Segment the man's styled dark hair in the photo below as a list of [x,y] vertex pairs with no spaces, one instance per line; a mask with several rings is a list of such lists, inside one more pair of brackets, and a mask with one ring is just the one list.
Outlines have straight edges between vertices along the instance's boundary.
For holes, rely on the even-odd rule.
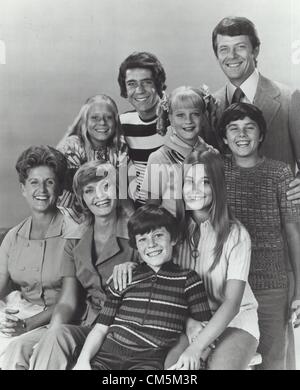
[[267,129],[266,123],[262,112],[259,108],[252,104],[244,103],[234,103],[229,106],[223,113],[220,119],[218,129],[218,133],[221,139],[226,138],[226,127],[230,122],[243,119],[246,117],[248,117],[252,120],[258,125],[262,139],[259,146],[261,146],[264,140],[266,135]]
[[120,88],[120,93],[122,97],[127,98],[127,93],[125,80],[126,78],[126,73],[127,69],[140,68],[149,69],[152,73],[153,80],[159,97],[162,97],[162,93],[166,88],[166,83],[165,85],[166,77],[165,70],[160,62],[154,54],[147,52],[134,52],[125,59],[120,66],[119,70],[118,81]]
[[135,212],[131,217],[128,222],[128,228],[129,242],[130,246],[136,249],[136,235],[148,233],[153,230],[163,227],[170,233],[172,241],[177,242],[179,235],[178,222],[174,216],[170,212],[163,208],[153,204],[148,204],[139,208]]
[[222,19],[217,25],[214,29],[212,35],[212,42],[215,55],[217,56],[217,35],[226,35],[231,37],[241,35],[247,35],[252,43],[253,50],[260,47],[260,41],[254,24],[248,19],[244,17],[239,17],[234,16],[228,17]]

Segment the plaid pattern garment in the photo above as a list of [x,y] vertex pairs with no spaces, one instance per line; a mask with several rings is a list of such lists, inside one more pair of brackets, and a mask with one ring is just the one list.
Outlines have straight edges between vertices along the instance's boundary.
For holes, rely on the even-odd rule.
[[171,347],[177,340],[179,336],[185,329],[185,324],[188,316],[200,321],[207,321],[212,317],[203,283],[197,273],[191,270],[184,270],[170,261],[162,265],[161,269],[156,274],[145,262],[138,265],[134,271],[132,283],[122,291],[117,291],[109,284],[107,291],[107,300],[96,322],[109,326],[108,336],[118,340],[122,340],[123,344],[145,348],[162,348]]

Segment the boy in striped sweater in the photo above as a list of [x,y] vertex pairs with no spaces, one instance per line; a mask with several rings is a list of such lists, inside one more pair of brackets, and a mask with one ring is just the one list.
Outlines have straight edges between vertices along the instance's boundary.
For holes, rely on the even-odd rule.
[[153,152],[162,146],[164,138],[158,134],[156,129],[157,115],[157,107],[165,89],[166,74],[162,65],[154,54],[147,52],[134,52],[125,59],[120,66],[118,80],[120,88],[121,96],[127,99],[129,103],[133,106],[134,110],[120,114],[120,120],[126,143],[127,143],[129,157],[132,163],[129,167],[129,195],[135,202],[136,208],[146,203],[146,193],[141,190],[141,188],[149,156]]
[[[89,369],[103,370],[130,369],[158,370],[164,368],[164,361],[169,349],[175,345],[180,335],[185,329],[186,320],[191,317],[200,322],[209,321],[211,314],[203,282],[195,271],[182,269],[172,261],[174,247],[178,239],[179,232],[177,220],[166,210],[150,204],[138,209],[129,221],[128,226],[130,244],[137,248],[142,262],[134,269],[132,280],[124,290],[118,292],[111,283],[107,289],[107,299],[95,326],[88,336],[74,370]],[[200,363],[200,356],[194,356],[194,369],[199,369]]]

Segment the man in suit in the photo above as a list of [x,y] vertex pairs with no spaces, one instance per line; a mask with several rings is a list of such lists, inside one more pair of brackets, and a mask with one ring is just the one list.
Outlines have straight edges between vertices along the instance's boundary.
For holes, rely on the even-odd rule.
[[[219,104],[217,116],[220,117],[226,107],[233,103],[240,102],[252,103],[262,110],[267,126],[267,131],[265,141],[259,151],[266,157],[287,162],[295,173],[297,165],[300,170],[300,91],[291,89],[284,85],[266,78],[257,71],[257,59],[260,47],[260,41],[253,23],[245,17],[226,17],[219,22],[213,31],[212,36],[213,49],[221,68],[228,79],[228,83],[214,94]],[[261,330],[265,334],[270,330],[268,341],[265,337],[264,344],[272,344],[272,318],[267,319],[268,309],[259,314]],[[290,189],[287,193],[288,199],[300,204],[300,172],[290,184]],[[294,368],[294,352],[291,346],[287,358],[288,362],[287,367]],[[267,304],[261,297],[262,292],[256,292],[256,297],[261,308],[266,308]],[[212,142],[222,148],[222,141],[216,138]],[[293,337],[290,337],[290,345],[293,345]],[[273,369],[263,364],[264,369]]]

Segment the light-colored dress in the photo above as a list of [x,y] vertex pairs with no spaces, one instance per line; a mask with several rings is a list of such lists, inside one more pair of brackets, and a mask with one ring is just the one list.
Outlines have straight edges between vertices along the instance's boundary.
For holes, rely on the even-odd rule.
[[[251,242],[250,237],[246,229],[240,224],[233,224],[229,235],[224,245],[220,260],[217,266],[210,272],[210,268],[214,260],[214,249],[216,241],[216,234],[209,220],[207,220],[200,225],[200,238],[197,251],[194,251],[194,257],[191,252],[190,245],[186,242],[180,247],[177,261],[183,268],[190,268],[196,271],[200,276],[204,282],[211,310],[214,314],[224,301],[224,294],[227,280],[240,280],[246,282],[245,288],[239,312],[229,324],[228,327],[233,327],[245,330],[259,340],[259,332],[257,312],[258,305],[248,281],[251,253]],[[192,222],[188,228],[193,229],[196,223]]]
[[[32,217],[29,217],[9,231],[2,242],[0,249],[0,278],[9,282],[14,287],[13,292],[11,288],[9,293],[0,303],[0,318],[3,317],[6,308],[17,309],[20,311],[15,315],[22,319],[30,317],[39,313],[56,303],[59,297],[62,285],[62,277],[61,272],[63,251],[67,238],[80,238],[78,226],[71,218],[65,217],[57,210],[49,226],[44,239],[38,240],[30,239],[30,234],[32,221]],[[8,345],[15,337],[8,337],[0,332],[0,356],[4,352]]]

